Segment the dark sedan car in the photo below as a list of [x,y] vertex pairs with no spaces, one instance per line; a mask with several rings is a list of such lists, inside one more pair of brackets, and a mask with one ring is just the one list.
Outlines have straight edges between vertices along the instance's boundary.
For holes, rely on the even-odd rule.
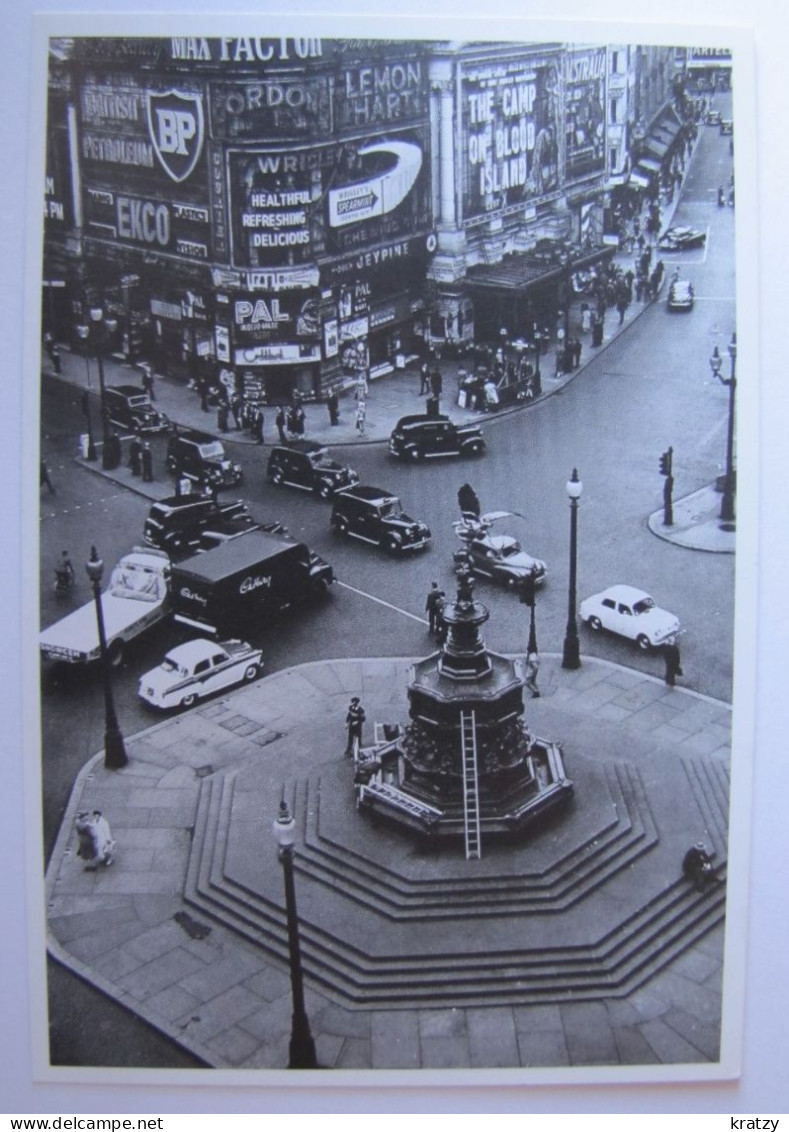
[[120,429],[145,433],[158,433],[166,431],[171,426],[168,418],[162,413],[155,409],[147,392],[141,390],[136,386],[130,385],[106,386],[103,402],[106,419]]
[[691,227],[672,227],[665,231],[658,241],[658,248],[662,251],[681,251],[704,247],[707,233]]
[[267,468],[267,478],[276,485],[288,484],[312,492],[323,499],[331,499],[338,491],[351,486],[360,480],[357,472],[330,459],[326,448],[316,442],[305,440],[275,446],[270,455]]
[[672,282],[669,288],[667,300],[667,310],[672,311],[684,310],[687,311],[693,309],[694,303],[694,289],[691,283],[687,280],[677,279]]

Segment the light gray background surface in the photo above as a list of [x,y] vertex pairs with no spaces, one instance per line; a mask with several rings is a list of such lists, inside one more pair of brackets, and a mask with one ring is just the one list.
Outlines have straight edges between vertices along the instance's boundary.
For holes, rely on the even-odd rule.
[[[488,0],[483,8],[450,0],[432,0],[430,16],[447,14],[446,38],[453,38],[452,15],[616,20],[649,17],[658,22],[751,26],[755,31],[758,131],[759,227],[753,228],[760,264],[759,330],[761,361],[761,521],[759,577],[759,657],[750,904],[729,907],[729,922],[747,918],[749,941],[742,1080],[720,1084],[503,1088],[336,1089],[181,1088],[129,1082],[115,1085],[37,1084],[32,1079],[25,895],[21,679],[18,659],[22,630],[16,597],[23,571],[37,572],[33,558],[24,561],[20,525],[20,425],[23,385],[37,382],[36,372],[25,372],[22,350],[26,225],[29,195],[40,190],[26,184],[33,11],[184,12],[183,34],[191,34],[188,12],[243,12],[244,8],[195,0],[170,0],[166,5],[105,2],[82,5],[18,0],[3,6],[0,102],[0,303],[3,442],[0,446],[0,580],[2,637],[0,683],[4,711],[0,751],[2,769],[0,987],[0,1111],[38,1113],[300,1112],[504,1112],[651,1113],[692,1112],[766,1115],[789,1111],[789,1076],[786,1071],[786,1029],[789,994],[788,930],[786,873],[789,862],[789,697],[786,680],[789,627],[786,574],[789,540],[786,533],[786,439],[789,434],[789,224],[789,146],[787,142],[789,95],[789,12],[775,0],[660,0],[659,5],[626,10],[620,0],[523,0]],[[258,21],[266,10],[294,13],[371,11],[359,1],[264,3],[246,6]],[[415,35],[421,6],[409,0],[398,11],[415,14]],[[495,38],[495,24],[488,23],[487,34]],[[670,42],[685,42],[679,33]]]

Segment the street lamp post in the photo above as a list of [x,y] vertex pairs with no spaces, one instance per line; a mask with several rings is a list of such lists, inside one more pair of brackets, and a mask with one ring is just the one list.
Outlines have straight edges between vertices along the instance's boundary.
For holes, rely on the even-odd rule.
[[730,523],[735,522],[735,486],[733,460],[736,381],[736,367],[737,349],[736,332],[734,332],[728,347],[731,368],[729,378],[721,377],[722,359],[716,345],[709,360],[712,373],[724,386],[728,387],[729,397],[725,477],[720,517],[723,522]]
[[581,667],[576,609],[577,555],[577,521],[578,503],[582,490],[582,484],[578,477],[577,469],[574,468],[571,477],[566,486],[570,507],[571,522],[568,618],[563,649],[562,668],[575,669]]
[[103,561],[98,557],[95,545],[91,549],[91,558],[85,566],[93,589],[100,647],[100,661],[102,669],[105,701],[105,753],[104,764],[107,769],[120,769],[127,765],[128,761],[123,738],[118,723],[113,700],[111,683],[110,668],[102,606],[100,585],[103,571]]
[[105,344],[106,334],[113,332],[117,324],[116,320],[106,318],[102,306],[92,306],[89,312],[96,341],[94,348],[97,361],[99,381],[100,399],[104,433],[106,441],[107,427],[105,397],[105,377],[103,359],[103,352]]
[[277,818],[273,824],[273,832],[278,848],[278,856],[283,868],[293,1008],[289,1056],[289,1069],[319,1069],[314,1041],[310,1028],[304,1002],[303,982],[294,878],[294,858],[295,822],[283,797]]
[[536,567],[524,580],[523,590],[521,594],[521,601],[529,607],[529,632],[527,648],[527,653],[532,653],[536,654],[538,651],[536,632],[535,610],[536,606]]

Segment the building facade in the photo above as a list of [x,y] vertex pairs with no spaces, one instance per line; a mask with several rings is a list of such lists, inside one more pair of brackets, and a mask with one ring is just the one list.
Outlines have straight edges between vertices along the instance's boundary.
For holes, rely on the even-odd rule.
[[670,97],[674,68],[668,49],[590,45],[177,37],[152,39],[52,41],[45,219],[45,327],[78,346],[78,331],[98,309],[112,330],[102,345],[133,359],[145,357],[164,373],[187,380],[234,384],[248,399],[277,404],[294,395],[314,400],[363,373],[380,377],[432,346],[463,348],[476,340],[524,336],[566,304],[568,274],[611,253],[603,237],[607,194],[629,171],[632,144],[643,146]]

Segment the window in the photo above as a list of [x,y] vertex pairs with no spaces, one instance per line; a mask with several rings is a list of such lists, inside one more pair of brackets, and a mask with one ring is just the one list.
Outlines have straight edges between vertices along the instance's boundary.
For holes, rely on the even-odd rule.
[[612,50],[611,55],[610,70],[612,74],[617,74],[619,70],[618,64],[619,62],[619,52],[616,50]]
[[618,99],[612,98],[609,105],[609,120],[611,124],[617,124],[618,103]]
[[602,606],[608,609],[615,610],[615,603],[612,599],[608,598],[602,601]]
[[209,668],[211,663],[209,659],[205,659],[197,663],[194,668],[194,675],[198,675],[202,673],[207,672]]
[[225,654],[216,654],[211,658],[211,662],[214,666],[218,666],[224,664],[228,658]]
[[631,609],[627,606],[621,603],[620,603],[618,608],[618,612],[623,615],[630,616],[632,615]]

